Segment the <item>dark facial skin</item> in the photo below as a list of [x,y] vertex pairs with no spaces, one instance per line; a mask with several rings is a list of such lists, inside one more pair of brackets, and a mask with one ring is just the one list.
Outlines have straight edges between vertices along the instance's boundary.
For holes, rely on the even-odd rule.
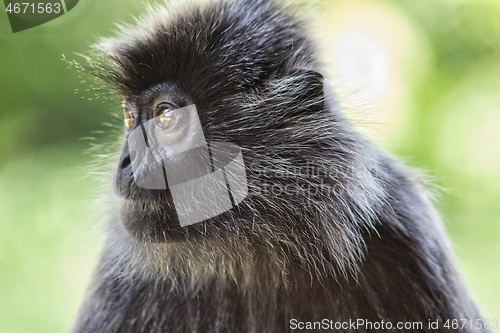
[[[125,199],[120,212],[121,221],[128,232],[141,241],[158,242],[173,241],[183,239],[187,233],[187,229],[180,226],[169,189],[163,190],[152,190],[139,187],[134,180],[128,144],[126,140],[115,177],[115,187],[116,193]],[[127,128],[126,139],[131,131],[141,126],[145,122],[160,115],[166,109],[174,110],[182,108],[193,103],[191,99],[177,89],[172,85],[162,84],[146,91],[124,102],[125,112],[133,111],[134,121],[133,128]],[[164,130],[170,135],[169,139],[173,144],[183,140],[183,136],[189,128]],[[182,118],[179,122],[186,120]]]

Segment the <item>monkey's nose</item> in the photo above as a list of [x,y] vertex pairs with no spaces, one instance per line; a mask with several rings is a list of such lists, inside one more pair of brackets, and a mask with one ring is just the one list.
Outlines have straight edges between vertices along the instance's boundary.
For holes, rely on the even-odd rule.
[[117,194],[126,196],[130,194],[130,188],[133,178],[130,154],[129,155],[128,143],[124,148],[124,149],[120,158],[118,166],[118,170],[116,171],[115,186],[115,190]]
[[131,165],[130,155],[128,153],[127,155],[121,158],[120,168],[123,170],[124,169]]

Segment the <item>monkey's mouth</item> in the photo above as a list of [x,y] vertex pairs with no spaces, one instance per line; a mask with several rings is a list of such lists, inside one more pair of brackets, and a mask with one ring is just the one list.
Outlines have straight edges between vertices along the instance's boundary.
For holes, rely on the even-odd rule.
[[122,157],[123,159],[115,177],[115,193],[123,199],[120,211],[120,219],[122,224],[129,234],[140,241],[147,242],[165,242],[184,237],[186,232],[180,225],[177,216],[169,190],[153,190],[141,188],[136,184],[130,163],[130,158],[127,151]]
[[181,227],[176,216],[175,211],[170,211],[167,205],[162,205],[157,202],[134,201],[129,199],[125,199],[122,204],[120,211],[120,219],[122,224],[129,234],[135,238],[143,242],[165,242],[185,239],[188,231]]

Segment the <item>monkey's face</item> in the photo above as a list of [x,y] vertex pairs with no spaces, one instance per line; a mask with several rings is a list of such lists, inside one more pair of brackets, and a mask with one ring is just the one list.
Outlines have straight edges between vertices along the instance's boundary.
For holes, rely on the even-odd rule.
[[199,137],[203,135],[202,130],[197,124],[196,115],[187,111],[184,107],[193,104],[190,98],[171,85],[164,84],[153,89],[149,89],[134,98],[130,98],[123,102],[126,131],[126,139],[115,181],[116,192],[124,198],[121,210],[121,220],[125,228],[134,236],[142,240],[157,241],[164,241],[171,238],[180,237],[183,233],[174,205],[172,194],[168,187],[165,165],[172,166],[176,170],[180,170],[188,164],[195,163],[184,158],[180,153],[195,148]]
[[[121,220],[128,231],[140,240],[159,241],[166,241],[180,236],[179,225],[183,227],[208,220],[229,210],[244,200],[248,193],[246,174],[242,154],[239,147],[228,142],[209,141],[205,135],[206,121],[206,112],[202,113],[203,127],[192,99],[171,85],[163,84],[153,89],[149,89],[134,99],[124,102],[125,125],[127,130],[126,141],[116,179],[116,191],[125,198],[121,213]],[[225,133],[218,128],[219,134]]]

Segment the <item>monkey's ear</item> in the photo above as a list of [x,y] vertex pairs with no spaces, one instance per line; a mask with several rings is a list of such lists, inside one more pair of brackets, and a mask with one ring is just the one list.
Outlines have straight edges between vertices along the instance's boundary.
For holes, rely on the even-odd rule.
[[295,67],[288,70],[285,75],[292,77],[302,84],[304,84],[306,88],[302,90],[301,95],[309,99],[314,100],[316,105],[322,108],[324,99],[324,79],[323,75],[319,72],[313,69],[299,67]]

